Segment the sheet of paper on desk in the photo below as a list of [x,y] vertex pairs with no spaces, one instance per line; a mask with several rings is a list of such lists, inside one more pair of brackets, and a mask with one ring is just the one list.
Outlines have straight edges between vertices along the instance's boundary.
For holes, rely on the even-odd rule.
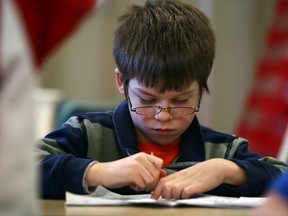
[[210,207],[233,208],[244,208],[255,207],[260,205],[268,198],[262,198],[258,197],[254,198],[248,197],[242,197],[238,198],[232,197],[214,196],[210,195],[201,195],[201,196],[189,199],[173,200],[167,200],[163,199],[155,200],[150,198],[150,194],[142,195],[121,195],[113,193],[109,194],[105,193],[106,194],[102,196],[86,195],[79,195],[68,192],[66,192],[66,200],[65,204],[70,205],[105,206],[126,205],[149,206],[161,206],[165,207],[186,206],[197,206]]

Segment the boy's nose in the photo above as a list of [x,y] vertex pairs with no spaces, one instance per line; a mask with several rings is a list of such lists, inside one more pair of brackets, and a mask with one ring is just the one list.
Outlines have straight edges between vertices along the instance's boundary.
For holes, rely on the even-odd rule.
[[168,110],[161,110],[161,111],[155,114],[155,119],[159,121],[168,121],[173,119],[173,114],[172,116]]

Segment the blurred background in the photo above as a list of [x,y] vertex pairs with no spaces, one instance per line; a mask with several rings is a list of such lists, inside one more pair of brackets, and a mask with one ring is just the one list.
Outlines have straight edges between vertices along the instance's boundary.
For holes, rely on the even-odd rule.
[[[275,51],[278,52],[277,66],[282,65],[286,58],[285,53],[278,47],[286,47],[287,39],[286,33],[287,1],[263,0],[183,0],[205,12],[211,21],[216,35],[216,56],[213,69],[209,81],[211,94],[204,96],[198,116],[203,124],[216,130],[223,132],[236,134],[246,138],[251,142],[250,150],[266,155],[277,156],[279,152],[279,147],[282,141],[288,120],[288,99],[284,101],[283,97],[267,99],[267,91],[269,95],[273,90],[268,86],[267,80],[263,78],[263,74],[271,74],[267,79],[282,80],[288,80],[286,71],[281,76],[277,75],[281,69],[276,67],[263,69],[262,65],[268,63],[267,59],[275,57]],[[119,94],[115,85],[114,70],[116,66],[112,57],[113,37],[114,30],[117,26],[117,17],[124,13],[129,4],[143,4],[145,0],[102,0],[100,5],[94,8],[81,22],[73,32],[45,59],[38,77],[38,85],[41,90],[38,96],[39,106],[36,136],[40,138],[56,127],[60,126],[67,117],[59,117],[59,112],[68,107],[57,105],[69,102],[88,106],[93,109],[92,103],[103,104],[117,104],[124,98]],[[284,92],[287,82],[276,91]],[[255,88],[260,87],[266,91],[255,93]],[[271,115],[271,109],[275,104],[274,114]],[[284,23],[281,28],[276,23]],[[277,86],[278,81],[271,84]],[[274,124],[274,131],[270,128]],[[279,27],[281,31],[275,30]],[[262,101],[266,101],[264,106]]]
[[[49,132],[57,128],[75,112],[82,111],[112,109],[123,99],[116,88],[114,74],[115,64],[112,56],[113,34],[117,24],[116,20],[130,4],[144,4],[144,0],[0,0],[0,150],[0,174],[1,178],[0,191],[0,215],[37,215],[37,207],[34,198],[37,192],[35,185],[37,182],[32,151],[36,139],[44,136]],[[202,124],[219,131],[236,134],[248,139],[250,143],[250,150],[265,155],[276,157],[288,161],[288,22],[288,0],[182,0],[195,6],[205,12],[211,21],[216,35],[216,56],[209,82],[211,94],[204,96],[198,116]],[[27,199],[27,194],[32,195]]]
[[[204,96],[198,116],[202,124],[222,132],[231,133],[247,138],[250,142],[250,150],[266,155],[277,156],[287,126],[288,118],[288,82],[287,70],[288,66],[287,56],[288,20],[288,1],[284,0],[182,0],[204,11],[210,19],[216,35],[216,56],[209,82],[211,94]],[[35,91],[36,107],[35,137],[40,138],[61,125],[71,115],[78,111],[99,110],[94,107],[101,105],[105,108],[113,108],[124,98],[119,94],[115,84],[114,71],[116,66],[112,56],[113,42],[113,33],[117,26],[117,18],[132,4],[144,4],[145,0],[63,0],[59,1],[15,0],[11,1],[3,0],[5,2],[16,2],[16,9],[21,13],[19,22],[25,24],[23,36],[12,40],[10,36],[6,37],[13,43],[21,41],[26,36],[28,41],[26,46],[31,49],[31,61],[36,67],[36,82],[37,90]],[[10,65],[16,66],[20,58],[19,54]],[[11,43],[7,41],[6,46],[9,53]],[[12,26],[7,18],[7,27]]]
[[[204,98],[199,116],[203,124],[223,132],[234,133],[237,124],[255,75],[255,68],[264,48],[267,30],[272,23],[275,10],[276,1],[272,0],[196,0],[184,0],[187,2],[203,10],[211,20],[216,34],[217,50],[214,67],[209,81],[211,94]],[[123,99],[116,90],[114,75],[115,64],[112,57],[113,33],[117,25],[116,18],[123,13],[128,5],[132,3],[142,4],[144,0],[105,0],[102,5],[86,18],[72,35],[46,60],[39,78],[39,87],[46,89],[56,89],[60,91],[62,97],[68,100],[83,101],[119,101]]]

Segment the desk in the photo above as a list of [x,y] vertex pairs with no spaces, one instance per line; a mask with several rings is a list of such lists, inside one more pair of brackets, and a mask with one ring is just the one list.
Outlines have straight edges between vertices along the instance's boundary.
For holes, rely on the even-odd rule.
[[156,216],[194,216],[247,216],[251,209],[231,209],[213,208],[191,207],[146,207],[124,206],[108,206],[103,207],[95,206],[65,206],[64,200],[39,200],[40,214],[42,216],[60,216],[64,215],[73,216],[87,216],[91,215],[98,216],[96,215],[107,216],[135,216],[133,215],[142,216]]

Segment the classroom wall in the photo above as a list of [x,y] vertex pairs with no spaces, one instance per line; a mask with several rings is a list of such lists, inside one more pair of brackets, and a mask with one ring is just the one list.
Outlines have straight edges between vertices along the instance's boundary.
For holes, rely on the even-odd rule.
[[[253,81],[255,70],[255,66],[265,43],[265,35],[273,16],[275,0],[184,0],[198,7],[208,14],[211,20],[216,33],[217,49],[215,62],[209,82],[210,86],[211,94],[204,97],[199,115],[199,117],[203,123],[218,130],[228,132],[233,132],[241,111],[245,102],[245,98]],[[88,17],[75,34],[68,39],[52,56],[46,63],[39,77],[39,85],[44,88],[48,88],[59,89],[63,94],[65,98],[70,100],[91,101],[121,101],[122,97],[118,92],[115,85],[114,73],[115,64],[112,57],[113,32],[116,26],[116,19],[125,9],[127,4],[132,3],[140,3],[145,2],[142,0],[106,0],[102,6],[94,13]]]

